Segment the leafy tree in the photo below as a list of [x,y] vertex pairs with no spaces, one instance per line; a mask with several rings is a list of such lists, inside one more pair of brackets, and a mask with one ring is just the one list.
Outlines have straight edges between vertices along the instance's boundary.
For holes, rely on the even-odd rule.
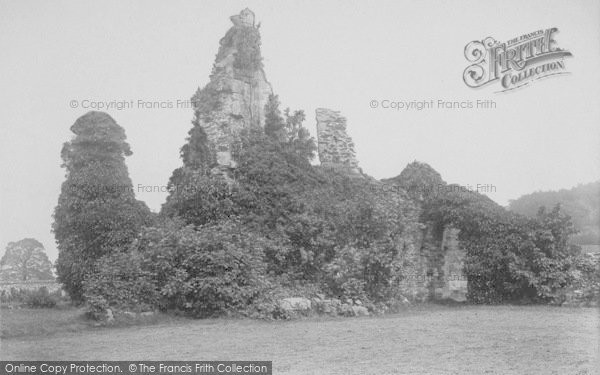
[[241,133],[239,142],[235,145],[233,155],[237,163],[233,176],[241,192],[242,204],[245,209],[266,209],[285,206],[290,210],[294,200],[294,195],[314,184],[317,178],[308,159],[283,143],[266,135],[262,129],[250,128]]
[[308,160],[312,160],[315,156],[316,146],[309,132],[302,124],[305,119],[305,114],[301,109],[293,112],[287,107],[282,115],[279,108],[280,104],[278,96],[271,94],[265,107],[265,122],[264,131],[267,136],[278,142],[291,151]]
[[10,242],[7,246],[5,253],[0,261],[0,274],[2,279],[7,280],[17,280],[21,281],[36,280],[50,280],[54,279],[52,272],[52,265],[45,253],[43,245],[37,240],[30,238],[26,238],[16,242]]
[[150,211],[144,203],[136,200],[124,158],[132,154],[126,139],[124,129],[105,113],[99,112],[89,112],[77,120],[71,128],[76,137],[64,144],[61,154],[66,174],[66,180],[62,185],[57,207],[55,208],[53,230],[58,244],[59,254],[57,265],[58,277],[75,302],[82,300],[82,282],[94,269],[96,260],[109,253],[125,248],[136,238],[142,225],[149,224],[151,220]]
[[183,167],[175,170],[169,182],[168,187],[170,193],[162,207],[161,214],[170,217],[179,217],[189,224],[201,225],[235,216],[239,210],[234,196],[235,187],[229,186],[223,176],[215,175],[195,169]]
[[286,120],[286,139],[287,147],[300,156],[308,160],[312,160],[315,156],[316,146],[312,137],[311,138],[309,131],[301,125],[305,119],[304,111],[300,110],[294,111],[292,115],[288,107],[284,112]]
[[193,127],[190,129],[186,144],[181,149],[180,154],[185,167],[196,170],[200,170],[207,171],[214,165],[215,161],[211,148],[208,146],[207,135],[199,124],[197,118],[193,123]]
[[580,247],[569,243],[571,236],[577,233],[570,216],[563,212],[560,205],[556,205],[551,211],[541,208],[538,212],[537,216],[530,231],[533,237],[529,243],[529,249],[519,254],[521,260],[512,271],[518,276],[523,276],[527,281],[537,292],[536,300],[547,302],[556,300],[564,288],[572,284],[574,277],[576,259],[580,254]]
[[281,143],[285,142],[285,121],[279,108],[280,104],[279,100],[277,95],[271,94],[265,106],[265,121],[264,130],[266,135]]
[[[214,164],[214,152],[209,148],[207,138],[199,123],[194,125],[187,143],[182,149],[183,167],[175,170],[169,182],[170,194],[160,213],[172,217],[178,216],[190,224],[201,225],[228,217],[235,217],[243,214],[248,218],[260,219],[263,223],[281,215],[284,209],[292,209],[295,194],[306,187],[302,185],[315,178],[310,163],[316,148],[315,144],[309,133],[302,125],[305,116],[301,110],[291,115],[287,109],[282,117],[277,97],[272,95],[266,106],[266,119],[265,128],[250,127],[237,134],[237,141],[233,146],[232,155],[238,165],[230,177],[212,173],[210,169]],[[202,116],[202,111],[197,110],[196,117]],[[229,177],[236,181],[232,185]],[[272,211],[267,216],[266,211]]]

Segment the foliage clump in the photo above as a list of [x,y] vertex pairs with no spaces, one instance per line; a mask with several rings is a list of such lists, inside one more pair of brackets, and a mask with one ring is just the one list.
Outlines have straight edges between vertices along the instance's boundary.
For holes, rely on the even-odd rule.
[[151,213],[144,203],[136,200],[124,157],[132,154],[123,129],[107,114],[100,112],[89,112],[77,120],[70,130],[76,135],[72,140],[64,144],[61,155],[66,173],[66,179],[61,188],[58,204],[54,212],[53,230],[58,245],[59,255],[56,265],[58,278],[74,301],[83,301],[83,282],[87,275],[95,269],[95,262],[103,256],[126,247],[138,236],[141,226],[151,224]]
[[61,294],[61,290],[49,291],[46,286],[41,286],[35,289],[21,288],[17,288],[13,287],[8,290],[2,290],[0,293],[0,303],[11,305],[22,305],[31,308],[54,308],[58,303],[66,300]]
[[52,308],[56,306],[60,299],[59,294],[61,292],[50,293],[46,287],[40,287],[39,289],[30,291],[26,293],[24,301],[24,305],[30,308]]

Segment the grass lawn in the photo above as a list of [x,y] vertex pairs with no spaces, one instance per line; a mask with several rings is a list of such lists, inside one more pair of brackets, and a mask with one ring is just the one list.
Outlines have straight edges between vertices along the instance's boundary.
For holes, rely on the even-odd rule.
[[273,360],[274,374],[594,374],[600,371],[599,350],[599,310],[592,308],[566,308],[542,306],[464,306],[452,307],[427,305],[413,308],[399,314],[380,317],[350,318],[318,318],[284,322],[216,319],[212,320],[190,320],[178,318],[158,319],[154,323],[137,326],[105,328],[92,327],[79,317],[77,310],[58,311],[38,310],[33,314],[49,314],[46,319],[49,329],[24,329],[21,335],[15,327],[28,319],[24,316],[32,312],[23,310],[21,321],[11,314],[16,310],[2,310],[2,331],[11,333],[0,341],[1,359],[39,360]]

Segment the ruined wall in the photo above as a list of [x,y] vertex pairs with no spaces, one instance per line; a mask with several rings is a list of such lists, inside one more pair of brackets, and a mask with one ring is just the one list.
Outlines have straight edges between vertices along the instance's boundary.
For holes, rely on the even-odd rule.
[[414,248],[408,248],[409,252],[406,255],[410,268],[404,271],[404,277],[399,286],[405,297],[412,301],[419,302],[423,302],[431,299],[432,291],[429,289],[432,284],[432,277],[429,272],[430,267],[429,260],[424,254],[424,250],[423,245],[427,240],[431,233],[425,225],[418,223],[419,231],[412,236],[415,240],[415,244]]
[[444,230],[442,242],[443,260],[442,265],[443,279],[444,281],[441,287],[441,298],[448,298],[457,301],[466,301],[467,287],[467,279],[463,272],[464,263],[466,255],[466,251],[462,248],[458,239],[459,229],[449,227]]
[[208,84],[191,98],[195,108],[196,120],[206,133],[211,147],[216,154],[217,163],[221,166],[228,167],[235,167],[231,155],[231,148],[236,136],[242,129],[252,126],[264,126],[265,117],[264,108],[269,96],[273,92],[270,84],[267,80],[262,67],[262,58],[260,52],[260,33],[254,22],[254,13],[248,9],[244,9],[240,14],[230,17],[233,25],[221,40],[219,49]]
[[358,163],[356,159],[353,142],[346,130],[346,119],[341,116],[339,112],[323,108],[316,109],[318,149],[319,158],[322,166],[329,167],[346,169],[350,172],[359,173]]
[[401,286],[406,296],[416,301],[451,299],[460,302],[466,301],[467,289],[467,279],[463,272],[466,251],[462,248],[458,239],[459,230],[451,227],[445,227],[441,235],[436,234],[434,228],[429,224],[421,224],[422,231],[419,240],[418,253],[411,255],[411,261],[412,267],[407,272]]
[[[411,246],[406,246],[404,254],[407,266],[404,273],[404,277],[399,286],[403,294],[412,301],[420,301],[440,299],[452,299],[458,301],[466,301],[467,281],[463,273],[464,261],[466,254],[458,239],[458,230],[450,227],[444,228],[434,228],[433,223],[420,223],[415,233],[406,233],[406,239]],[[346,120],[339,112],[319,107],[316,111],[318,146],[318,153],[322,166],[340,169],[366,178],[359,169],[354,149],[354,144],[346,129]],[[381,183],[372,185],[382,189],[393,186],[385,183]],[[414,222],[418,222],[418,215],[414,217]],[[410,195],[406,194],[405,199],[409,199]],[[419,206],[420,202],[414,202]]]
[[463,272],[464,262],[466,255],[466,251],[462,248],[458,238],[459,230],[452,227],[445,227],[440,237],[438,232],[437,239],[433,232],[433,228],[428,224],[426,230],[427,235],[423,239],[421,255],[427,265],[428,285],[429,294],[428,298],[432,300],[446,299],[450,299],[461,302],[466,300],[467,288],[467,279]]

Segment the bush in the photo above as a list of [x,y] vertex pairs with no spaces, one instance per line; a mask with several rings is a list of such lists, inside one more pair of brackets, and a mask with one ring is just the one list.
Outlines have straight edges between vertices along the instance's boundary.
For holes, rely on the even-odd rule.
[[11,286],[10,290],[2,290],[0,293],[0,302],[3,303],[12,303],[17,302],[22,303],[24,299],[25,293],[28,291],[25,289],[17,289]]
[[268,241],[236,222],[228,221],[199,227],[185,226],[178,222],[169,221],[160,226],[145,228],[140,238],[128,252],[110,254],[96,262],[96,270],[84,282],[86,299],[93,312],[101,312],[108,308],[119,310],[177,309],[195,317],[204,317],[238,313],[247,315],[268,285],[265,276],[265,266],[262,249],[270,246]]
[[178,221],[167,221],[159,226],[144,229],[139,239],[128,252],[111,254],[97,261],[95,272],[85,280],[85,297],[93,312],[99,313],[107,309],[137,311],[150,309],[173,310],[180,311],[187,315],[200,318],[224,315],[235,315],[256,318],[285,319],[290,317],[279,305],[280,298],[296,296],[293,284],[286,276],[280,278],[268,277],[264,252],[277,253],[277,242],[264,237],[248,226],[232,220],[228,220],[197,227],[183,224]]
[[363,304],[374,303],[382,303],[391,306],[404,301],[403,291],[400,285],[404,274],[404,261],[400,252],[396,252],[391,248],[378,245],[374,245],[369,248],[360,250],[352,247],[346,247],[338,252],[335,259],[326,266],[328,293],[342,299],[362,300]]
[[117,310],[142,311],[154,310],[157,305],[159,298],[155,281],[150,273],[142,269],[142,255],[135,248],[130,251],[114,253],[104,256],[96,262],[95,271],[88,276],[84,282],[84,296],[93,313],[100,313],[109,308]]
[[47,287],[40,287],[36,289],[16,288],[12,287],[9,291],[3,290],[0,294],[0,302],[2,303],[23,305],[27,307],[36,308],[48,308],[55,307],[62,298],[60,289],[50,293]]
[[40,287],[39,289],[25,292],[24,305],[30,308],[51,308],[56,306],[59,300],[60,292],[55,293],[51,294],[46,287]]
[[573,283],[572,289],[577,290],[581,293],[581,299],[586,302],[600,302],[600,254],[582,254],[575,259],[575,267],[577,271],[575,279]]
[[237,208],[233,194],[234,192],[223,177],[211,175],[207,173],[186,168],[179,168],[173,175],[170,180],[169,185],[171,192],[162,208],[162,214],[171,217],[178,217],[187,223],[197,226],[237,216]]
[[239,223],[232,221],[226,221],[195,228],[191,226],[179,227],[175,224],[165,228],[151,228],[144,234],[140,243],[140,250],[144,255],[143,269],[148,271],[156,281],[163,308],[175,308],[183,310],[195,317],[207,317],[240,311],[250,306],[266,287],[265,273],[266,267],[264,261],[263,249],[270,246],[268,241]]

